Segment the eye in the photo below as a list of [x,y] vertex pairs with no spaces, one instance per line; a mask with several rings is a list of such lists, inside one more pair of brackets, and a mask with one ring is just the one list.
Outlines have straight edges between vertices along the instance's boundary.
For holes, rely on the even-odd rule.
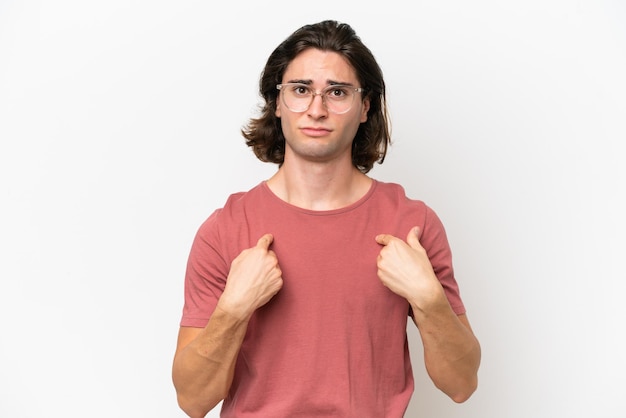
[[347,97],[350,93],[349,88],[344,86],[331,86],[327,91],[325,95],[331,99],[336,100],[342,99]]
[[297,96],[307,96],[311,94],[311,91],[309,87],[305,85],[293,85],[292,90],[293,94]]

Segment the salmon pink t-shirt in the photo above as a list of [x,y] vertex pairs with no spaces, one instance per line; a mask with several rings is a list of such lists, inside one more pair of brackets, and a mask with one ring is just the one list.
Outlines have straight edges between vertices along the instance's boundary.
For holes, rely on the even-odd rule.
[[276,196],[263,181],[249,191],[234,194],[200,226],[190,252],[185,283],[185,301],[180,326],[205,327],[224,288],[231,262],[245,249],[254,246],[262,235],[270,232],[274,237],[271,249],[276,253],[283,276],[283,287],[272,299],[253,314],[237,360],[233,383],[222,405],[221,416],[243,418],[314,417],[401,418],[415,389],[406,331],[410,308],[408,302],[385,287],[377,276],[377,258],[382,246],[375,241],[376,234],[387,233],[405,240],[412,226],[420,226],[420,244],[425,248],[452,308],[458,315],[465,312],[453,270],[451,253],[443,225],[434,211],[421,201],[409,199],[400,185],[374,180],[368,193],[355,203],[340,209],[324,211],[313,211],[290,205]]

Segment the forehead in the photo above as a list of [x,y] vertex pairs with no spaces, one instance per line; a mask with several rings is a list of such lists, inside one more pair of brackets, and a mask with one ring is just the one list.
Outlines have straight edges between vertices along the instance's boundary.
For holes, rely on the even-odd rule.
[[317,83],[326,84],[330,81],[357,84],[358,81],[355,70],[345,57],[336,52],[330,51],[324,51],[314,48],[310,48],[298,54],[289,64],[283,76],[283,82],[299,80],[310,80]]

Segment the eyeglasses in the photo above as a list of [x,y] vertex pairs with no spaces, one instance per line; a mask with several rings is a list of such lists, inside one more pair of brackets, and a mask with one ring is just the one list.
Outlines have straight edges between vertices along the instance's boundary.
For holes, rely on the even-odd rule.
[[306,84],[298,83],[284,83],[276,86],[282,93],[282,100],[284,104],[290,111],[298,113],[308,110],[316,95],[321,95],[322,102],[327,110],[335,114],[343,114],[349,111],[352,107],[356,93],[362,93],[365,89],[360,87],[358,88],[352,86],[339,84],[327,86],[320,92],[315,91],[312,87]]

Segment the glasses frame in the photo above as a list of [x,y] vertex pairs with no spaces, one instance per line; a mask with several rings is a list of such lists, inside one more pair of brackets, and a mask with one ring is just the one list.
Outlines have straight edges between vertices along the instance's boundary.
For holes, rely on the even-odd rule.
[[310,100],[307,106],[302,110],[294,110],[289,107],[286,102],[283,93],[282,98],[283,103],[291,112],[298,113],[302,113],[308,110],[313,102],[315,97],[319,95],[322,99],[322,102],[326,110],[334,114],[344,114],[348,112],[352,109],[356,95],[352,95],[352,101],[347,109],[341,112],[334,111],[329,108],[326,102],[326,93],[334,89],[341,88],[352,90],[357,93],[363,93],[366,89],[362,87],[355,87],[351,85],[341,84],[333,84],[324,88],[320,91],[313,89],[310,85],[303,83],[282,83],[275,86],[281,93],[285,87],[301,86],[311,90]]

